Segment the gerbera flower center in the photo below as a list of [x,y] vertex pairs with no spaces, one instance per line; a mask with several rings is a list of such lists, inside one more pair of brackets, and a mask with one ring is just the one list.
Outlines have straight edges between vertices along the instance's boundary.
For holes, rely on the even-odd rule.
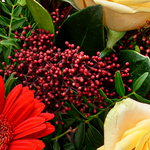
[[0,150],[7,150],[9,144],[13,137],[13,127],[8,121],[6,117],[2,115],[0,115]]

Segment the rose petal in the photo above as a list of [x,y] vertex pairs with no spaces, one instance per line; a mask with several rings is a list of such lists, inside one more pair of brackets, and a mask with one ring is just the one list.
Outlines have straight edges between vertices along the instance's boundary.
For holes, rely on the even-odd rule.
[[149,0],[112,0],[115,2],[122,4],[139,4],[149,2]]
[[86,7],[83,0],[74,0],[75,4],[81,9],[85,8]]
[[133,100],[129,98],[128,98],[118,102],[117,102],[115,106],[111,109],[106,118],[104,126],[104,141],[105,149],[107,150],[111,150],[115,148],[115,144],[121,140],[123,135],[125,132],[126,131],[134,127],[139,122],[143,120],[148,119],[150,118],[150,105],[138,102]]
[[104,146],[102,146],[97,149],[98,150],[104,150],[105,149]]
[[96,5],[96,3],[92,0],[84,0],[86,7],[94,5]]

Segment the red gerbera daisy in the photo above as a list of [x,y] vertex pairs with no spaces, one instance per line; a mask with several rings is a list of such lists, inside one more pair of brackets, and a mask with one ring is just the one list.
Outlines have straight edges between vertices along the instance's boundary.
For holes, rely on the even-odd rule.
[[45,146],[43,142],[37,139],[43,137],[52,133],[55,129],[55,127],[48,122],[46,122],[54,118],[54,114],[48,113],[41,113],[43,110],[45,106],[43,103],[38,100],[34,98],[34,92],[28,89],[28,87],[24,87],[23,88],[21,84],[18,85],[10,92],[5,101],[4,102],[5,96],[5,88],[3,79],[0,75],[0,150],[42,150]]

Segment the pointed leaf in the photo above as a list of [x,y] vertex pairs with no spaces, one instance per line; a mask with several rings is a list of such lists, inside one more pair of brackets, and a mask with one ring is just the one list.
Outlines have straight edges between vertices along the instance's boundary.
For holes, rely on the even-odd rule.
[[87,133],[86,132],[85,143],[86,147],[85,150],[96,150],[97,147],[94,145],[93,144],[90,139]]
[[84,142],[85,134],[85,122],[81,122],[79,125],[79,126],[76,131],[75,133],[74,140],[74,144],[77,150],[81,150],[81,148]]
[[0,3],[0,8],[6,13],[10,15],[10,12],[5,5],[1,2]]
[[67,128],[75,122],[75,119],[73,118],[69,118],[67,119],[63,119],[64,124],[64,128]]
[[121,71],[117,71],[115,75],[115,86],[116,90],[119,95],[124,96],[125,94],[125,89],[122,79],[120,72]]
[[11,0],[6,0],[7,4],[11,6],[12,6],[12,4]]
[[18,16],[19,16],[20,12],[21,14],[22,8],[21,6],[17,6],[14,11],[13,14],[13,15]]
[[26,0],[18,0],[17,4],[22,5],[20,6],[25,6],[26,4]]
[[66,48],[65,43],[65,41],[69,41],[69,43],[73,43],[76,45],[80,46],[80,51],[84,51],[86,54],[91,55],[96,55],[97,51],[100,51],[104,49],[104,40],[103,21],[103,16],[102,7],[101,5],[97,5],[95,6],[90,6],[86,8],[75,13],[66,19],[62,25],[56,38],[56,43],[57,47],[64,49]]
[[54,26],[53,21],[50,15],[46,9],[44,7],[34,0],[26,0],[27,5],[31,12],[33,16],[35,21],[38,23],[38,27],[44,29],[44,30],[48,30],[51,32],[49,33],[55,34]]
[[139,95],[135,93],[134,94],[138,101],[145,103],[150,104],[150,100],[146,99],[145,99]]
[[70,149],[74,148],[74,144],[72,143],[68,143],[63,146],[64,150],[72,150]]
[[150,72],[146,72],[140,76],[135,82],[133,85],[133,90],[134,92],[138,90],[141,86],[147,77],[148,77],[149,73]]
[[0,17],[0,24],[4,26],[7,26],[8,28],[9,25],[5,19],[1,16]]
[[23,17],[23,18],[13,21],[12,24],[11,30],[15,30],[21,26],[26,20],[26,17]]
[[20,49],[20,47],[17,42],[14,41],[16,40],[10,39],[6,40],[4,40],[0,41],[0,44],[5,45],[11,45],[17,48],[18,49]]
[[140,49],[138,45],[135,46],[135,52],[136,50],[139,54],[140,53]]
[[53,150],[60,150],[60,146],[59,145],[58,140],[55,140],[53,147]]

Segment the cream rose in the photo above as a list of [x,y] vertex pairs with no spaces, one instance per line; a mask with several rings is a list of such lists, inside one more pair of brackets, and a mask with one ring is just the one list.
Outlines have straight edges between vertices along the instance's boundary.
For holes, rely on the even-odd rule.
[[74,0],[74,1],[79,8],[82,9],[88,6],[96,4],[101,4],[103,7],[103,11],[104,25],[109,28],[115,31],[126,31],[136,29],[140,26],[142,27],[146,24],[146,20],[150,20],[150,0]]
[[129,98],[128,98],[121,101],[119,102],[111,109],[106,118],[104,126],[104,146],[101,147],[96,150],[150,150],[150,105],[138,102]]

